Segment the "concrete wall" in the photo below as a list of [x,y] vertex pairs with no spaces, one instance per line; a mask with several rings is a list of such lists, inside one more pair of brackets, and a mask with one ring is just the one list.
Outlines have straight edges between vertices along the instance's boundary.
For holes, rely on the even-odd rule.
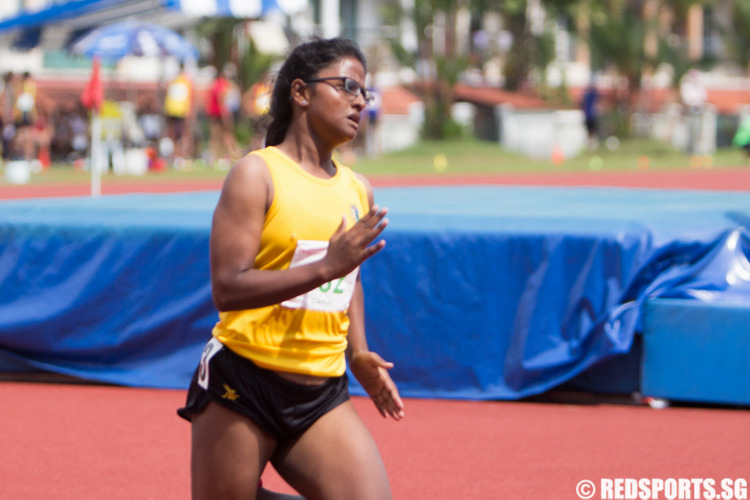
[[562,153],[564,159],[576,156],[585,148],[586,136],[583,113],[579,110],[519,110],[510,105],[501,105],[496,108],[496,114],[498,122],[500,144],[507,150],[534,158],[547,159],[552,158],[553,153],[558,154]]
[[385,114],[381,116],[379,126],[379,144],[381,153],[386,153],[405,149],[413,145],[419,141],[421,129],[424,118],[424,107],[422,103],[415,103],[410,106],[409,114]]

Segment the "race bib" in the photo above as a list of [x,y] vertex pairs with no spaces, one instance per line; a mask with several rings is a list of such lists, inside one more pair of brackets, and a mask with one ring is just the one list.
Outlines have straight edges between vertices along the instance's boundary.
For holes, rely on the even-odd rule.
[[197,384],[205,390],[208,390],[209,384],[209,363],[212,357],[218,353],[222,349],[223,345],[219,340],[214,337],[212,337],[204,348],[199,365],[198,379]]
[[[306,293],[289,300],[282,302],[282,306],[292,309],[304,309],[317,311],[334,312],[347,311],[356,285],[358,267],[351,272],[343,277],[324,284]],[[290,264],[290,268],[307,264],[321,260],[325,256],[328,246],[328,241],[299,240]]]

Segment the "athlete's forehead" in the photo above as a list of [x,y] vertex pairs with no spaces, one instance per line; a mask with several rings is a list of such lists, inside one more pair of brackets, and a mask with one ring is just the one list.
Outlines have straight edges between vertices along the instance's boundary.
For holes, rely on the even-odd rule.
[[361,84],[364,84],[366,73],[363,65],[356,57],[350,56],[346,56],[339,59],[319,72],[316,76],[319,78],[331,76],[343,76],[352,78]]

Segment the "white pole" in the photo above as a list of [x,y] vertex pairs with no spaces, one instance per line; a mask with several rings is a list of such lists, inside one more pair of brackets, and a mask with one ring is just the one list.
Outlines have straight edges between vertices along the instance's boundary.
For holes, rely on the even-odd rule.
[[324,39],[325,38],[330,38],[339,36],[341,32],[340,19],[340,4],[339,0],[322,0],[321,7],[321,18],[320,22]]
[[101,121],[99,112],[96,109],[92,109],[91,134],[92,135],[91,142],[90,157],[91,179],[91,197],[99,197],[101,194],[101,162],[102,158],[101,145]]

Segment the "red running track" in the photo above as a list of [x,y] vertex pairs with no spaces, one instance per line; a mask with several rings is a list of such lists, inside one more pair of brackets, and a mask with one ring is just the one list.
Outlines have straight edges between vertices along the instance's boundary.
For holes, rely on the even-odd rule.
[[[370,180],[375,187],[384,187],[416,185],[498,185],[619,187],[642,188],[711,190],[750,190],[750,172],[750,168],[705,169],[662,171],[573,172],[486,174],[461,175],[457,174],[385,176],[369,176]],[[115,181],[104,178],[102,182],[102,194],[187,192],[194,191],[217,190],[221,188],[222,179],[184,181],[171,181],[160,179],[154,174],[153,180],[145,179],[134,181],[119,179]],[[34,197],[65,196],[86,196],[90,194],[90,186],[84,183],[68,184],[44,184],[12,185],[0,183],[0,200]]]
[[[623,478],[648,479],[709,478],[720,484],[722,478],[750,480],[750,412],[736,409],[674,408],[659,410],[633,405],[508,402],[478,402],[406,399],[406,418],[400,422],[382,419],[369,400],[354,398],[356,407],[377,440],[388,469],[395,498],[413,500],[456,499],[575,499],[578,481]],[[184,392],[99,386],[0,382],[0,442],[2,446],[0,493],[2,499],[79,500],[188,499],[189,495],[189,424],[176,416],[175,409],[183,403]],[[263,474],[266,485],[279,491],[291,491],[272,469]]]

